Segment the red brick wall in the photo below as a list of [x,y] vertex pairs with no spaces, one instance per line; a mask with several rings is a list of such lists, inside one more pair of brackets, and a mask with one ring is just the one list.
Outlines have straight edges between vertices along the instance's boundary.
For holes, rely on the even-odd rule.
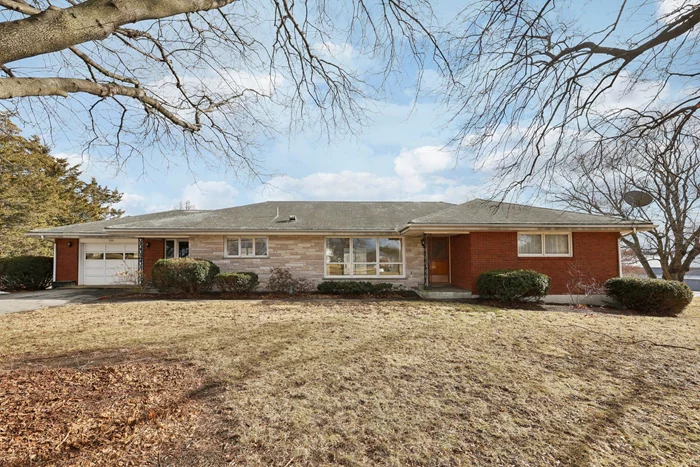
[[[56,256],[54,260],[56,265],[56,281],[74,281],[77,285],[78,281],[79,242],[79,239],[55,239],[56,251]],[[71,244],[70,248],[68,245],[69,241]]]
[[471,234],[460,235],[452,236],[450,240],[451,262],[451,282],[453,285],[467,289],[471,289],[471,265],[472,267]]
[[[473,293],[478,294],[476,283],[478,276],[482,273],[490,270],[503,268],[530,269],[546,274],[551,278],[550,294],[567,294],[567,283],[573,279],[570,273],[574,268],[601,283],[608,279],[619,275],[618,240],[619,234],[615,232],[575,232],[572,237],[573,249],[573,257],[517,257],[517,232],[474,232],[466,236],[470,237],[470,287],[466,287],[463,279],[467,276],[461,273],[463,266],[459,266],[455,269],[454,264],[463,260],[453,257],[453,284],[470,289]],[[453,243],[453,253],[458,252]],[[455,270],[461,271],[455,276]]]
[[[146,281],[151,282],[151,277],[152,269],[155,263],[160,259],[164,258],[164,239],[144,239],[144,277]],[[147,242],[150,246],[146,246]]]

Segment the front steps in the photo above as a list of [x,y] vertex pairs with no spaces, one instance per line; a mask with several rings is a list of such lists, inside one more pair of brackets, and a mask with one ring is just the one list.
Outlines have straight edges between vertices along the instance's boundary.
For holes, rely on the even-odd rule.
[[454,300],[469,299],[473,297],[471,291],[451,286],[444,287],[420,287],[415,291],[421,298],[431,300]]

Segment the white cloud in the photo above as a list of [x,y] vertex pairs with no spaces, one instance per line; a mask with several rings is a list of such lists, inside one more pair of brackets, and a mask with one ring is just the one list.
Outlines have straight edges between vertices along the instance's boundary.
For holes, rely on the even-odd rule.
[[196,209],[219,209],[233,206],[235,198],[238,194],[238,190],[229,184],[223,181],[206,181],[188,185],[183,190],[180,200],[176,200],[175,204],[176,206],[181,199],[183,202],[190,201]]
[[476,191],[476,187],[461,184],[459,179],[438,174],[452,167],[455,160],[453,154],[437,146],[423,146],[412,149],[402,149],[394,161],[394,175],[380,176],[369,172],[344,170],[337,172],[320,172],[297,178],[285,175],[272,178],[258,196],[258,200],[349,200],[353,201],[366,200],[441,200],[455,202],[465,202]]
[[406,187],[409,191],[419,192],[426,188],[427,184],[424,175],[442,171],[448,168],[454,161],[454,155],[444,150],[437,146],[423,146],[412,150],[402,149],[399,155],[394,161],[394,168],[397,175],[403,179]]
[[158,193],[150,193],[146,196],[136,193],[128,193],[124,192],[121,201],[115,205],[115,208],[124,210],[127,215],[135,215],[164,211],[172,209],[172,204],[169,199],[165,195]]
[[[181,77],[180,82],[184,89],[191,93],[202,93],[222,97],[238,94],[247,89],[253,90],[258,93],[269,96],[273,94],[278,87],[283,84],[284,80],[282,76],[277,74],[253,73],[231,69],[220,68],[204,76],[191,74]],[[148,87],[158,91],[162,97],[171,97],[173,101],[182,99],[182,96],[178,90],[176,81],[172,78],[165,78],[148,83]]]
[[324,42],[316,43],[313,47],[315,51],[326,58],[331,59],[340,64],[349,64],[354,57],[355,53],[354,49],[351,44],[343,43],[338,44],[328,41]]
[[344,170],[336,173],[315,173],[302,178],[295,178],[287,176],[279,176],[271,179],[262,194],[262,198],[270,200],[311,199],[324,200],[377,200],[400,196],[402,180],[397,177],[382,177],[366,172],[356,172]]
[[681,16],[697,6],[696,1],[682,0],[660,0],[658,7],[658,17],[666,24],[673,22]]
[[462,184],[460,185],[449,186],[444,189],[430,193],[416,195],[407,199],[413,201],[440,201],[458,204],[468,201],[475,198],[482,198],[487,199],[491,197],[494,192],[490,190],[488,186],[484,185],[466,185]]
[[593,112],[603,113],[623,109],[632,109],[641,110],[650,106],[661,107],[670,94],[669,86],[665,86],[664,81],[637,80],[627,72],[622,71],[611,87],[603,93],[593,106]]
[[53,157],[62,159],[66,159],[71,166],[80,165],[82,169],[87,169],[93,164],[89,155],[83,155],[75,153],[57,153],[52,155]]

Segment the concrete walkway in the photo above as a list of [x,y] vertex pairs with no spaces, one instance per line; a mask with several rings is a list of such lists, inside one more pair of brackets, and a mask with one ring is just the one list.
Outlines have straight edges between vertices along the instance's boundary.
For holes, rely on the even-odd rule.
[[9,313],[36,310],[44,308],[74,304],[88,303],[96,301],[100,297],[121,292],[124,290],[115,288],[105,289],[79,288],[59,288],[59,289],[28,292],[22,292],[0,295],[0,316]]

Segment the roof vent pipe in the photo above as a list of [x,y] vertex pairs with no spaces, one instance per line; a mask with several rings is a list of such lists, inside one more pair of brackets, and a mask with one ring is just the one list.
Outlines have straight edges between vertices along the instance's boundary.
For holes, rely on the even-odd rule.
[[276,216],[272,219],[274,220],[278,218],[279,218],[279,207],[277,207],[276,210]]
[[295,215],[290,215],[289,217],[289,221],[292,222],[297,220],[297,216]]

